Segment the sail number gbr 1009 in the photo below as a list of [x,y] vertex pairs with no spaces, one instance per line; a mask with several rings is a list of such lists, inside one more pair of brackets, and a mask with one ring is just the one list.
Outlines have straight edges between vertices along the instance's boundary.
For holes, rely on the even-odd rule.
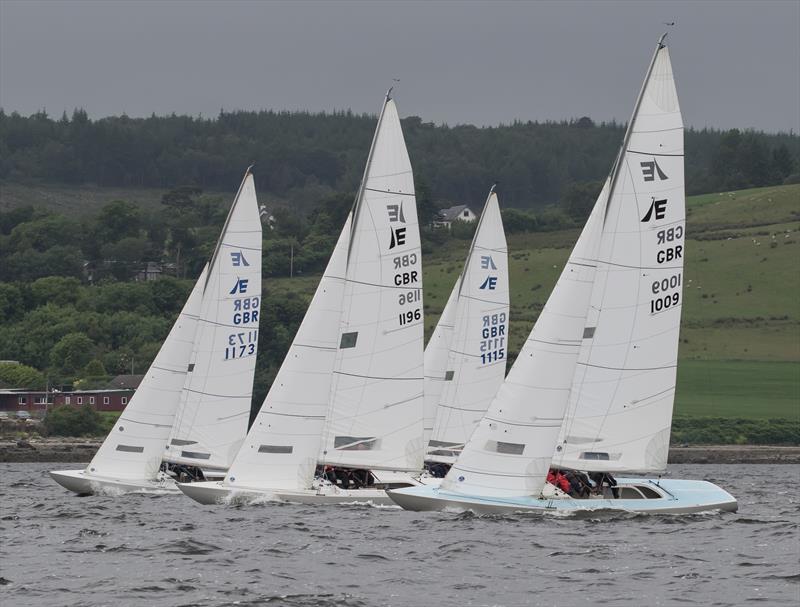
[[[651,289],[653,294],[658,297],[650,300],[650,313],[653,314],[657,313],[677,305],[680,301],[681,273],[677,273],[669,277],[659,280],[653,281]],[[670,293],[673,289],[678,289],[677,291]]]

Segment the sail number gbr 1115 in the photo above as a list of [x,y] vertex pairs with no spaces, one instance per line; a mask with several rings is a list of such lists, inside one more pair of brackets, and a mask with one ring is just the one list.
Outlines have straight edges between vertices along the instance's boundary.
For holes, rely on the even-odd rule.
[[680,300],[680,290],[670,293],[666,292],[681,288],[681,274],[679,273],[663,279],[654,281],[651,288],[653,294],[658,296],[650,301],[650,313],[654,314],[677,305]]

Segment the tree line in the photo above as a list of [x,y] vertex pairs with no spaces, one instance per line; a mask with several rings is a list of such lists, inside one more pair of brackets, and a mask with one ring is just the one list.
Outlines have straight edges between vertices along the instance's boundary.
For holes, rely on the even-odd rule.
[[[132,118],[124,115],[92,120],[83,109],[53,120],[44,110],[28,116],[0,111],[0,180],[21,183],[95,184],[99,186],[173,188],[189,184],[210,191],[229,191],[238,183],[245,167],[255,163],[258,191],[308,210],[328,196],[357,189],[375,125],[375,116],[348,112],[320,113],[259,111],[221,112],[213,118],[172,115]],[[528,209],[558,202],[572,186],[605,179],[621,141],[625,126],[613,122],[597,124],[587,117],[561,122],[520,122],[494,127],[436,125],[413,115],[402,122],[417,181],[426,186],[434,203],[481,205],[490,184],[500,182],[504,206]],[[791,133],[768,134],[753,131],[686,130],[687,193],[693,194],[793,182],[800,179],[800,137]]]

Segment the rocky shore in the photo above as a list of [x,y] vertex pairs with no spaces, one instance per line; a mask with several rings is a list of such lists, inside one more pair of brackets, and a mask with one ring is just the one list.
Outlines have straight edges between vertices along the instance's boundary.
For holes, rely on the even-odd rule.
[[[800,446],[724,445],[710,446],[674,446],[670,448],[669,463],[692,464],[800,464]],[[0,463],[43,462],[88,463],[101,444],[99,440],[79,438],[43,438],[25,440],[7,439],[0,438]]]

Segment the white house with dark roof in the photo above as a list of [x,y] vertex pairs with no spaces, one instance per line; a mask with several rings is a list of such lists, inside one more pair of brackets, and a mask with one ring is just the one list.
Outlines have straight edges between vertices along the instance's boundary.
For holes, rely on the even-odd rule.
[[474,222],[477,218],[477,216],[467,205],[459,205],[441,210],[439,212],[438,218],[433,221],[433,227],[444,227],[450,230],[451,224],[455,221],[462,221],[468,223]]

